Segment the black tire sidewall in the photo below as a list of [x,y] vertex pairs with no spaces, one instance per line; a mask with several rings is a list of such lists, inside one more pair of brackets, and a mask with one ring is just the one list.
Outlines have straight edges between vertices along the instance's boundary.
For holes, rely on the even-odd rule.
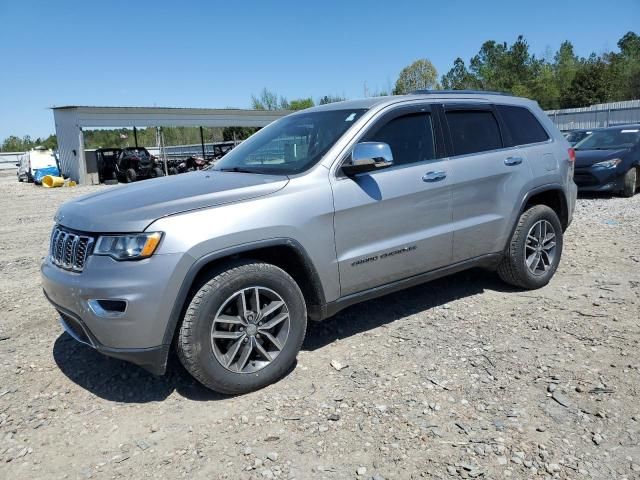
[[634,196],[636,188],[638,171],[634,166],[630,170],[625,173],[624,178],[624,184],[622,194],[626,197],[630,197]]
[[[521,233],[515,244],[518,267],[518,272],[527,288],[533,289],[542,287],[549,283],[556,271],[559,265],[563,248],[563,232],[561,224],[555,212],[549,207],[538,205],[532,209],[522,225]],[[526,265],[526,249],[525,249],[527,234],[534,224],[541,220],[546,220],[554,227],[556,242],[556,251],[555,259],[550,269],[542,275],[535,275],[529,271]]]
[[127,183],[131,183],[136,181],[137,177],[135,170],[131,169],[127,169],[125,173],[125,176]]
[[[190,345],[200,372],[206,379],[206,386],[225,393],[240,393],[255,390],[274,382],[283,376],[294,363],[306,333],[306,309],[303,297],[298,287],[290,277],[276,267],[268,268],[251,268],[252,264],[233,271],[232,276],[225,276],[223,283],[217,283],[202,300],[193,313],[195,318],[191,340],[194,344]],[[213,320],[220,306],[235,292],[253,286],[266,287],[276,292],[283,298],[289,309],[290,319],[290,329],[286,344],[281,352],[273,362],[259,371],[249,374],[240,374],[229,371],[219,363],[213,352],[210,337]]]

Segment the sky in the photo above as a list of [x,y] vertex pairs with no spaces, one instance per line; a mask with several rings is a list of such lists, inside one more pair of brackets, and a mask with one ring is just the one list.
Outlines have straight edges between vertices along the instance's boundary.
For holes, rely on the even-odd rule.
[[630,29],[640,33],[640,0],[596,0],[474,1],[456,0],[420,1],[298,0],[294,1],[136,0],[122,1],[0,0],[0,141],[10,135],[46,136],[55,131],[51,106],[67,105],[150,106],[230,108],[250,108],[251,94],[258,94],[265,87],[289,99],[312,96],[315,100],[326,94],[355,98],[364,97],[365,87],[371,92],[391,89],[401,69],[418,58],[430,58],[441,76],[449,70],[457,56],[468,62],[486,40],[513,42],[522,33],[536,55],[553,54],[563,40],[570,40],[580,56],[616,49],[617,40]]

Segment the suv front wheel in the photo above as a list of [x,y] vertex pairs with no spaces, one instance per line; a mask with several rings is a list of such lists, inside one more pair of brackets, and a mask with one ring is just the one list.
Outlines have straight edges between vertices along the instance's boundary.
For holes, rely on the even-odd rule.
[[556,213],[546,205],[536,205],[525,211],[520,217],[504,257],[498,268],[498,273],[501,279],[507,283],[524,289],[535,289],[545,286],[553,276],[559,264],[563,245],[563,233],[561,224]]
[[192,298],[185,314],[178,338],[178,355],[185,368],[206,387],[225,394],[239,394],[259,389],[280,379],[292,366],[305,337],[307,316],[304,298],[297,284],[285,271],[271,264],[251,261],[241,261],[213,273],[208,281],[202,285]]

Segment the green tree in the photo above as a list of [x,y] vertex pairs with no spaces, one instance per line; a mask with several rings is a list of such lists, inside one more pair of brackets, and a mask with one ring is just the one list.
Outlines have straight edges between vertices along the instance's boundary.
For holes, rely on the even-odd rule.
[[609,96],[610,100],[615,101],[640,98],[640,36],[633,32],[628,32],[618,41],[619,53],[611,53],[606,57],[610,64],[609,70],[610,90]]
[[240,140],[244,140],[259,130],[259,128],[253,127],[225,127],[223,130],[223,140],[226,141]]
[[575,55],[572,43],[568,41],[564,41],[560,46],[554,57],[554,78],[559,95],[559,107],[563,107],[565,103],[563,99],[567,96],[567,93],[580,66],[580,59]]
[[326,95],[322,97],[321,97],[318,103],[320,105],[344,101],[346,100],[346,98],[339,96],[330,95]]
[[467,68],[464,61],[459,56],[454,62],[454,66],[447,74],[443,75],[441,80],[443,88],[449,90],[478,89],[480,88],[480,83],[476,76],[471,73]]
[[609,88],[607,81],[608,77],[607,65],[603,59],[593,54],[587,59],[583,59],[571,83],[562,100],[562,108],[581,107],[606,102],[608,98]]
[[560,108],[560,98],[561,96],[560,89],[556,80],[554,65],[546,62],[540,62],[536,67],[533,77],[529,82],[528,87],[528,93],[529,97],[537,101],[543,109],[548,110]]
[[16,152],[23,151],[23,146],[22,139],[14,135],[11,135],[4,140],[2,144],[2,151],[9,152]]
[[554,65],[546,62],[541,62],[536,66],[536,70],[531,81],[529,83],[529,88],[528,92],[531,98],[537,100],[542,109],[555,109],[560,108],[560,103],[561,93],[555,76]]
[[41,145],[47,149],[54,150],[58,148],[57,139],[56,135],[49,135],[47,138],[40,142]]
[[303,98],[291,100],[289,103],[289,109],[292,110],[301,110],[312,107],[315,105],[313,99],[310,97],[306,98]]
[[285,97],[279,96],[275,93],[264,88],[258,96],[254,95],[251,96],[252,108],[256,110],[285,110],[289,108],[289,104]]
[[439,88],[437,81],[438,76],[437,71],[431,62],[427,59],[419,59],[403,69],[400,73],[395,85],[393,93],[397,95],[406,94],[419,89],[432,89]]
[[476,79],[478,86],[482,89],[509,92],[523,96],[531,96],[531,83],[535,77],[536,70],[540,68],[542,61],[538,60],[529,53],[529,45],[521,35],[510,47],[506,42],[500,43],[493,41],[488,41],[483,44],[479,52],[470,60],[470,71]]

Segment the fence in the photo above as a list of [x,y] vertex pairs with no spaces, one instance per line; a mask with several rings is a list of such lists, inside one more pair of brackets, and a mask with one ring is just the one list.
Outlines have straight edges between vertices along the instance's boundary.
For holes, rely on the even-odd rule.
[[640,123],[640,100],[625,101],[593,105],[588,107],[554,110],[546,111],[546,112],[558,128],[563,131],[578,129],[587,129],[629,124]]
[[218,157],[230,150],[240,143],[240,141],[227,141],[225,142],[212,142],[201,144],[178,145],[159,147],[146,147],[151,154],[158,156],[162,156],[162,149],[168,158],[186,158],[191,156],[202,157],[203,153],[203,145],[206,158],[214,157]]
[[16,169],[16,165],[19,161],[19,157],[26,152],[0,152],[0,169]]

